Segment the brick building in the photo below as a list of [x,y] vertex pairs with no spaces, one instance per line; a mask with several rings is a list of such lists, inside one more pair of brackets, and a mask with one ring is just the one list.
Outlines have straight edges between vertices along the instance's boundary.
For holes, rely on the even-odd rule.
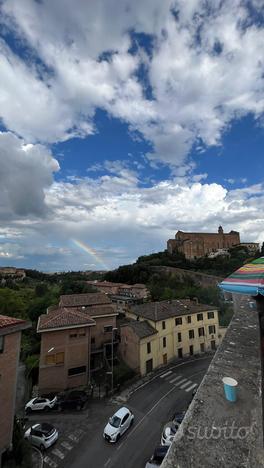
[[0,467],[2,455],[11,445],[12,441],[13,425],[15,409],[15,405],[17,378],[20,350],[21,332],[32,325],[22,320],[11,317],[0,315],[0,405],[1,419],[0,430]]
[[112,329],[116,327],[116,307],[104,293],[89,293],[83,294],[64,295],[60,297],[59,306],[49,308],[46,314],[42,315],[39,319],[37,330],[41,335],[41,350],[39,372],[39,388],[41,392],[62,390],[88,384],[94,371],[103,367],[105,359],[111,352]]
[[177,251],[183,253],[187,259],[192,259],[202,257],[209,253],[217,251],[219,249],[228,249],[236,245],[240,244],[240,236],[239,232],[231,230],[229,233],[224,233],[223,229],[220,225],[217,233],[192,233],[180,231],[176,232],[175,239],[169,239],[167,242],[167,249],[170,254]]

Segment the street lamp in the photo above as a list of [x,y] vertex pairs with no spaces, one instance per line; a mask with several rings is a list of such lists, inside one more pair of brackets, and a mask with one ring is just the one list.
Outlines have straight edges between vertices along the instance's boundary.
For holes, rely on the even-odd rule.
[[117,328],[113,327],[112,330],[112,361],[111,372],[112,370],[111,375],[111,389],[113,394],[114,382],[113,365],[114,358],[113,347],[114,349],[113,343],[114,345],[114,332],[118,330]]

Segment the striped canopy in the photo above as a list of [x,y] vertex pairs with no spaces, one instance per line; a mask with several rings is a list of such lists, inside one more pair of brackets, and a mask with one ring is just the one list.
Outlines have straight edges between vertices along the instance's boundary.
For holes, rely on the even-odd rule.
[[245,294],[255,296],[259,294],[264,295],[264,257],[260,257],[252,262],[244,265],[222,281],[219,285],[220,288],[227,292]]

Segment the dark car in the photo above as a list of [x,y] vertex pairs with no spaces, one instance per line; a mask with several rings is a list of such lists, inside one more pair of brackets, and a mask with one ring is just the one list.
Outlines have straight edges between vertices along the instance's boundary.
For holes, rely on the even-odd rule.
[[167,446],[165,446],[159,445],[155,448],[154,453],[150,459],[145,466],[145,468],[150,468],[158,466],[160,466],[163,460],[164,459],[169,447]]
[[177,423],[180,424],[181,424],[185,416],[186,412],[187,411],[180,411],[182,412],[177,412],[173,414],[172,419],[172,421]]
[[57,406],[59,411],[61,411],[69,409],[79,410],[83,409],[88,399],[88,396],[86,392],[82,391],[75,390],[68,393],[59,395],[58,398]]

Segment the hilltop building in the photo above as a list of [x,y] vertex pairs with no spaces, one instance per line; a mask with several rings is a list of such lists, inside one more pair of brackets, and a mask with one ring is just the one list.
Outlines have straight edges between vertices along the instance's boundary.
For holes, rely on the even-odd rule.
[[187,259],[193,259],[205,256],[205,255],[218,250],[219,249],[228,249],[236,245],[240,244],[240,236],[239,232],[231,230],[229,233],[224,233],[222,226],[219,226],[218,233],[193,233],[178,231],[175,235],[175,239],[169,239],[167,242],[167,249],[169,253],[180,252],[184,254]]

